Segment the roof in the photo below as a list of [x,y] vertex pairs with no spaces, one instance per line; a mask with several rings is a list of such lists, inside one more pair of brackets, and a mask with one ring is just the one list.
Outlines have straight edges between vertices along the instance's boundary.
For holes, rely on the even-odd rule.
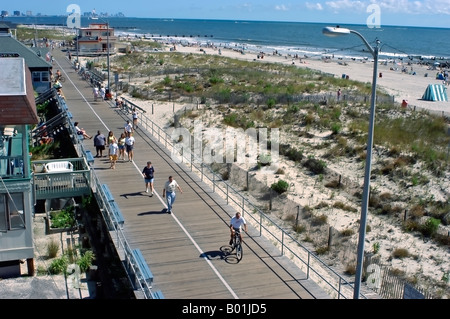
[[45,53],[41,54],[41,57],[34,51],[9,35],[0,35],[0,54],[12,54],[17,53],[19,56],[24,58],[28,67],[31,69],[38,68],[42,68],[49,69],[53,66],[45,60]]
[[10,57],[6,58],[0,58],[0,82],[0,125],[14,124],[18,125],[23,124],[37,124],[39,121],[36,108],[33,85],[32,86],[31,72],[25,63],[25,59],[21,57]]

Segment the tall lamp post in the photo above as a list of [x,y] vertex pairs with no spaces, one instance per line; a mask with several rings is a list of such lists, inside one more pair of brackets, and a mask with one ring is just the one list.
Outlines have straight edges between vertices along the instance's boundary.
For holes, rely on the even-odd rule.
[[106,36],[107,34],[107,88],[109,93],[111,93],[110,84],[110,52],[109,33],[109,22],[101,18],[100,18],[102,21],[106,23],[107,32]]
[[360,293],[360,288],[363,268],[364,250],[364,245],[366,229],[368,206],[370,191],[370,180],[372,160],[373,138],[375,118],[376,100],[376,86],[377,80],[378,58],[380,41],[376,39],[376,46],[372,47],[367,41],[359,32],[345,28],[335,27],[325,27],[322,31],[325,36],[335,37],[343,35],[354,34],[360,38],[368,48],[374,59],[371,102],[369,122],[367,148],[366,162],[365,166],[364,185],[361,209],[360,225],[358,246],[357,253],[357,260],[354,293],[353,298],[358,300]]
[[110,80],[110,51],[109,34],[109,23],[110,22],[106,21],[107,31],[107,79],[108,91],[111,95]]
[[107,65],[108,71],[107,69],[108,76],[107,74],[108,78],[107,84],[108,82],[108,87],[109,93],[111,93],[110,80],[110,51],[109,34],[109,24],[107,21]]
[[77,62],[79,65],[79,37],[80,29],[75,29],[77,30],[76,33],[76,50]]

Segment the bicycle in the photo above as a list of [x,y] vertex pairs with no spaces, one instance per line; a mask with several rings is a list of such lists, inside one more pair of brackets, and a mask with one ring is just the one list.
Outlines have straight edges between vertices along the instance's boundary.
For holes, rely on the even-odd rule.
[[240,262],[242,260],[243,254],[243,249],[241,241],[240,232],[235,230],[234,233],[233,240],[230,253],[236,250],[236,256],[237,262]]

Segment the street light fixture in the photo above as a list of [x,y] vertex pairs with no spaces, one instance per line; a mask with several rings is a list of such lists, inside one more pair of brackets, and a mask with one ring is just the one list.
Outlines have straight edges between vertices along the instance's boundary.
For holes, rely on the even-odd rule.
[[361,212],[359,236],[357,255],[357,260],[354,293],[353,298],[358,300],[360,293],[360,287],[362,275],[364,254],[364,246],[366,229],[368,206],[370,191],[370,180],[372,160],[373,138],[375,118],[375,112],[377,73],[378,63],[379,47],[380,41],[376,39],[376,46],[372,47],[367,41],[359,32],[345,28],[338,27],[325,27],[322,31],[325,36],[336,37],[344,35],[353,34],[357,35],[362,40],[369,50],[374,59],[371,104],[369,122],[367,148],[366,162],[365,166],[364,187],[361,208]]
[[108,85],[108,89],[109,93],[111,93],[110,80],[110,51],[109,34],[109,23],[107,22],[107,57],[107,62],[108,72],[107,70],[108,76],[108,82],[107,80]]
[[76,50],[77,60],[78,66],[80,61],[79,58],[79,43],[80,29],[78,29],[80,28],[76,29]]
[[109,23],[110,22],[106,21],[107,33],[107,78],[108,92],[111,93],[110,82],[110,51],[109,34]]
[[107,89],[110,94],[111,94],[110,83],[110,49],[109,32],[110,34],[109,27],[109,23],[108,21],[101,18],[100,18],[102,21],[106,23],[107,32],[106,36],[107,34]]

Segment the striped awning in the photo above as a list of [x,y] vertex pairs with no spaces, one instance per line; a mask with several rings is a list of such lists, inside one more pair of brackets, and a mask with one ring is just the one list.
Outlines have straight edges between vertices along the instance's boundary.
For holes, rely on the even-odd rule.
[[447,88],[442,84],[429,84],[425,92],[422,97],[423,100],[432,101],[448,101],[447,90]]

